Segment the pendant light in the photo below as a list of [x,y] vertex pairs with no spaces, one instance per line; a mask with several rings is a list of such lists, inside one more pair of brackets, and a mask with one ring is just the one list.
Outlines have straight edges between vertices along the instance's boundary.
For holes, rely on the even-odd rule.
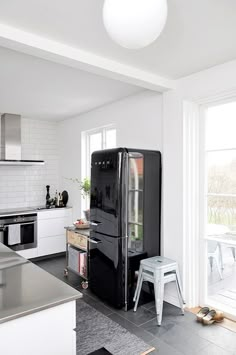
[[126,48],[133,49],[139,49],[147,46],[156,40],[161,33],[166,23],[168,9],[167,8],[167,0],[105,0],[103,8],[103,18],[105,29],[113,41]]

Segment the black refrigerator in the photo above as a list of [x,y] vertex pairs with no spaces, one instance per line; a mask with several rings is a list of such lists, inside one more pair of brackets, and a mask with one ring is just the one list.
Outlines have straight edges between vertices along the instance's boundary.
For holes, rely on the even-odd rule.
[[150,256],[160,255],[160,232],[161,210],[161,154],[157,151],[123,148],[112,149],[93,152],[91,159],[91,185],[90,218],[91,225],[90,238],[89,273],[89,287],[95,294],[115,307],[129,309],[133,304],[132,300],[135,288],[136,271],[139,267],[140,260]]

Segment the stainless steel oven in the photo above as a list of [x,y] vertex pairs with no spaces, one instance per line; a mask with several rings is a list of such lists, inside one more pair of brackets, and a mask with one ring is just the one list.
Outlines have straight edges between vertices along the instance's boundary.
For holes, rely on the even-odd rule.
[[[37,247],[37,214],[24,214],[20,215],[12,215],[8,216],[0,217],[0,241],[5,245],[9,247],[14,250],[22,250],[29,249]],[[8,234],[9,236],[9,226],[13,224],[20,224],[20,243],[18,243],[13,245],[9,245]]]

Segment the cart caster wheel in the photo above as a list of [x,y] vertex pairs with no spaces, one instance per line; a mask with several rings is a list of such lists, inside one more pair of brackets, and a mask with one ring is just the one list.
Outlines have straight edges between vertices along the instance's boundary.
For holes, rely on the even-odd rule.
[[83,281],[81,284],[81,285],[83,289],[87,289],[88,287],[88,282],[87,281]]
[[68,270],[66,269],[64,269],[64,276],[67,277],[68,275]]

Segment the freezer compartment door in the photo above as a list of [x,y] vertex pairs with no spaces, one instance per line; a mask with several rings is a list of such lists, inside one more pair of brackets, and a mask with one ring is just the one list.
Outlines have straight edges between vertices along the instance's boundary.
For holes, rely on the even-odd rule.
[[98,297],[117,308],[120,308],[124,306],[124,259],[122,253],[122,245],[123,241],[122,238],[116,238],[105,236],[95,232],[91,232],[90,239],[91,239],[90,246],[90,276],[89,287]]
[[90,216],[90,220],[92,223],[92,228],[96,229],[97,232],[117,237],[121,235],[120,227],[121,189],[121,175],[122,153],[115,150],[110,150],[112,151],[98,152],[93,153],[91,167],[91,193]]

